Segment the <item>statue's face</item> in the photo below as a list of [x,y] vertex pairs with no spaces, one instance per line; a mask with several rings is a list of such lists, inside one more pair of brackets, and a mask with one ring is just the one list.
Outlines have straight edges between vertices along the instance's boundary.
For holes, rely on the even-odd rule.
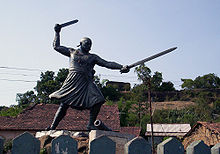
[[89,52],[91,49],[92,43],[91,39],[87,38],[83,38],[80,42],[81,49],[86,52]]

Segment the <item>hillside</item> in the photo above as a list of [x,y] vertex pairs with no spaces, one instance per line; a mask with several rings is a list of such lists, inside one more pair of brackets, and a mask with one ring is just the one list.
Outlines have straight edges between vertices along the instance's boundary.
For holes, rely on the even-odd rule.
[[170,101],[166,102],[153,102],[152,105],[152,109],[155,110],[155,109],[158,110],[170,109],[174,110],[175,109],[180,110],[190,106],[194,106],[195,104],[194,102],[188,101]]

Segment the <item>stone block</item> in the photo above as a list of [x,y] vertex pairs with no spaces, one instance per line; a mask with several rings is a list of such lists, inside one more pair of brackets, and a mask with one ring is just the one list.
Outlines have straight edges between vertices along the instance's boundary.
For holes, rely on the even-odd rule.
[[125,144],[124,149],[124,153],[127,154],[151,154],[151,147],[149,143],[147,143],[147,142],[144,138],[140,137],[137,137],[133,139],[132,140]]
[[42,131],[36,132],[36,133],[35,137],[38,138],[39,138],[46,135],[47,137],[48,135],[52,137],[57,137],[61,135],[69,135],[73,137],[73,136],[78,137],[88,137],[88,134],[90,133],[86,132],[79,132],[64,130],[58,130],[60,131],[55,130],[52,130],[48,131]]
[[173,154],[171,153],[176,154],[184,154],[184,148],[181,142],[179,141],[175,138],[171,137],[159,144],[158,143],[157,150],[157,154]]
[[220,154],[220,143],[217,143],[216,145],[211,148],[211,154]]
[[68,135],[60,135],[60,136],[56,138],[53,140],[52,141],[52,154],[76,154],[78,153],[77,148],[78,144],[77,141],[76,141],[71,137]]
[[1,136],[0,139],[0,154],[4,153],[3,152],[4,146],[3,147],[4,143],[4,140]]
[[27,132],[26,132],[22,134],[14,139],[13,138],[12,149],[12,154],[39,154],[40,152],[40,141],[37,139],[31,134]]
[[190,144],[187,148],[186,150],[186,154],[211,154],[210,147],[205,144],[202,140],[197,140],[199,141],[195,141]]
[[93,131],[90,131],[89,136],[89,142],[90,142],[100,136],[104,135],[113,140],[116,144],[116,154],[123,154],[124,152],[124,145],[131,140],[137,136],[129,134],[124,134],[116,132],[110,131],[95,130],[91,130]]
[[99,136],[99,137],[91,141],[89,147],[89,154],[115,154],[116,148],[116,143],[106,136],[104,134],[103,136]]
[[62,130],[58,131],[54,130],[49,130],[51,131],[44,131],[36,132],[36,133],[35,137],[38,138],[42,137],[43,136],[48,135],[52,137],[57,137],[61,135],[71,135],[71,132],[70,132],[66,130]]

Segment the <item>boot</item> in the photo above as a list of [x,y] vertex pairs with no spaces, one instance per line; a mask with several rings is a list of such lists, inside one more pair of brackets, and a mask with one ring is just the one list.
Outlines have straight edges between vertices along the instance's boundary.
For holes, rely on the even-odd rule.
[[50,126],[44,130],[48,131],[51,130],[55,130],[59,123],[64,117],[66,114],[68,107],[68,106],[62,103],[61,103],[54,117],[54,119],[51,125],[52,126]]
[[99,128],[95,127],[94,123],[97,117],[100,110],[102,104],[100,103],[101,104],[97,104],[93,106],[90,110],[90,113],[89,122],[87,126],[87,129],[88,131],[93,130],[99,130],[97,129]]

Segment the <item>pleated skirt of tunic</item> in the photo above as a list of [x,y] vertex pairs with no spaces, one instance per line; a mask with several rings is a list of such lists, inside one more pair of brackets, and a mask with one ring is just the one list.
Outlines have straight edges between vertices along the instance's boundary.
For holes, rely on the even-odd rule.
[[85,73],[70,71],[68,75],[61,88],[50,95],[49,97],[53,99],[57,99],[62,103],[66,104],[72,107],[73,108],[81,110],[84,109],[89,109],[96,104],[100,103],[104,103],[104,98],[101,92],[92,79],[88,77]]

